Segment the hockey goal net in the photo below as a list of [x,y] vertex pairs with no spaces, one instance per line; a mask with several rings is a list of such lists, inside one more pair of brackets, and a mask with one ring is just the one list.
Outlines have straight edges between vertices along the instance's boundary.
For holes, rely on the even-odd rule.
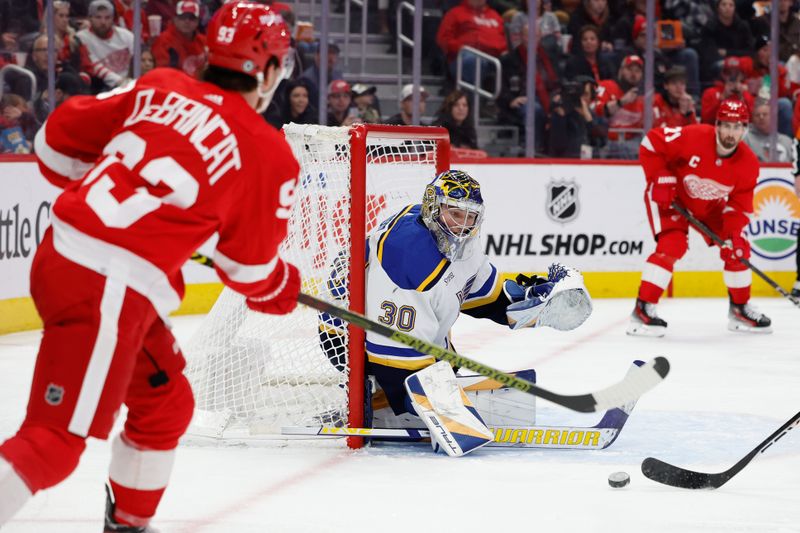
[[[352,326],[340,330],[346,340],[334,355],[321,349],[319,334],[321,323],[319,313],[302,305],[286,316],[265,315],[248,310],[241,295],[225,288],[186,348],[187,374],[194,390],[197,405],[189,436],[240,441],[280,438],[281,426],[364,426],[364,333]],[[361,125],[345,128],[290,124],[284,127],[285,136],[302,167],[287,236],[280,250],[281,257],[299,267],[303,280],[303,292],[362,313],[364,309],[364,276],[365,236],[384,219],[408,205],[420,202],[425,185],[449,165],[449,137],[443,128]],[[340,280],[349,280],[346,284],[330,283],[334,267]],[[350,447],[360,446],[360,439],[349,438]]]

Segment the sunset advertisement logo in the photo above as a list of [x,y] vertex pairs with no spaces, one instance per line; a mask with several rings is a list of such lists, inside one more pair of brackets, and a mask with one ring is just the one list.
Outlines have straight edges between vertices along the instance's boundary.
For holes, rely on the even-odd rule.
[[753,252],[760,257],[767,259],[778,260],[792,256],[796,253],[797,243],[797,234],[800,227],[800,202],[795,193],[793,183],[783,178],[772,177],[760,181],[756,187],[754,194],[754,218],[750,223],[747,230]]

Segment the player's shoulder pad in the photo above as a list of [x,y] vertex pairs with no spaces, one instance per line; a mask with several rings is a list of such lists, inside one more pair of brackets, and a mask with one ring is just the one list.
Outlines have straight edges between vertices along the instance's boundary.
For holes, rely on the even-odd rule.
[[376,255],[383,269],[398,288],[423,292],[432,289],[447,270],[451,263],[441,254],[431,233],[420,218],[421,205],[407,206],[387,223],[377,242]]

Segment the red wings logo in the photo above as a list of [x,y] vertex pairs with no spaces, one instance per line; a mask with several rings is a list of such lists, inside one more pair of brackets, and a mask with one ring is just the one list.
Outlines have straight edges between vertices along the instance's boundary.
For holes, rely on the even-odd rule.
[[704,200],[708,201],[726,198],[733,189],[733,186],[729,186],[721,184],[711,179],[705,179],[695,175],[691,174],[684,177],[683,182],[684,187],[687,193],[690,198]]

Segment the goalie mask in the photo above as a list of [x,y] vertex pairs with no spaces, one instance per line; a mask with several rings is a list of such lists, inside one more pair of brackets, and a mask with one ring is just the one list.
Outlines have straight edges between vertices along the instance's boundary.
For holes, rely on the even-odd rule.
[[478,235],[483,218],[484,206],[479,183],[463,171],[449,170],[439,174],[425,189],[421,207],[422,220],[433,235],[442,254],[451,261],[466,259],[470,256],[473,242]]

